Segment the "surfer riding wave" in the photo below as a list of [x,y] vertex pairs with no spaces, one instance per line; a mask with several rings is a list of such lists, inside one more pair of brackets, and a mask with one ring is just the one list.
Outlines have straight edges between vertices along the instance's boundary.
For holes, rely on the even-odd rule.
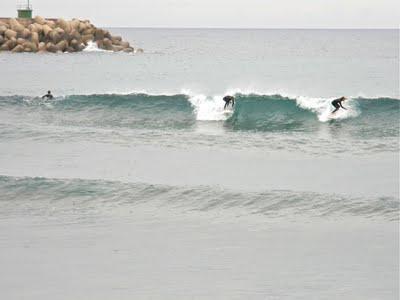
[[230,103],[233,109],[235,102],[235,98],[232,96],[226,95],[228,96],[224,96],[223,99],[223,101],[225,101],[224,109],[227,109]]

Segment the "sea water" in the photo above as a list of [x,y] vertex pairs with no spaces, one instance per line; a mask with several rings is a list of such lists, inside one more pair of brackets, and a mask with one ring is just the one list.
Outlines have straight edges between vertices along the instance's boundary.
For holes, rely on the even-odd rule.
[[[67,54],[0,54],[0,290],[6,299],[198,299],[397,299],[399,295],[399,100],[399,30],[266,30],[146,29],[112,28],[113,34],[119,34],[146,52],[133,54],[100,51],[92,44],[84,52]],[[332,100],[346,95],[345,108],[332,115]],[[235,95],[235,106],[227,112],[223,109],[223,95]],[[56,96],[51,100],[41,99],[48,89]]]

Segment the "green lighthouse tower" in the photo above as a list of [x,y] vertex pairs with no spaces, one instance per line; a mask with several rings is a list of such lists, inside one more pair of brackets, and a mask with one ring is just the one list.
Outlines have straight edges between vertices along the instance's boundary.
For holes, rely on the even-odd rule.
[[27,2],[22,4],[18,4],[17,6],[18,18],[29,19],[33,18],[32,17],[32,7],[29,0],[27,0]]

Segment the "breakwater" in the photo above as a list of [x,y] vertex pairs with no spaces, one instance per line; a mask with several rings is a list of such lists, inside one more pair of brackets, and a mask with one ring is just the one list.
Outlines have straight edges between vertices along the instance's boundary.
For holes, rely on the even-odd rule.
[[48,52],[52,53],[61,52],[76,52],[81,51],[91,42],[95,42],[100,49],[118,52],[119,51],[127,52],[144,51],[141,49],[134,49],[129,42],[125,41],[119,36],[113,36],[109,31],[96,27],[88,20],[78,20],[80,19],[65,20],[61,18],[57,19],[47,19],[37,16],[32,19],[24,19],[4,18],[0,19],[0,51],[10,51],[15,53],[22,52],[35,52],[39,53]]

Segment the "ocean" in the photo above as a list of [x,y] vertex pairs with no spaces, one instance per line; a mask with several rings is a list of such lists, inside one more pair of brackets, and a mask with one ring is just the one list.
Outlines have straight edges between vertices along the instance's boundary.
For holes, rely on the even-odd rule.
[[[144,53],[131,54],[102,51],[92,45],[82,53],[60,54],[0,54],[0,296],[7,299],[399,299],[399,136],[400,130],[399,54],[399,30],[203,29],[156,29],[110,28],[111,32],[144,49]],[[345,108],[332,115],[332,100],[346,95]],[[235,106],[225,111],[222,99],[226,94],[235,96]],[[40,98],[50,89],[56,98],[49,100]]]

